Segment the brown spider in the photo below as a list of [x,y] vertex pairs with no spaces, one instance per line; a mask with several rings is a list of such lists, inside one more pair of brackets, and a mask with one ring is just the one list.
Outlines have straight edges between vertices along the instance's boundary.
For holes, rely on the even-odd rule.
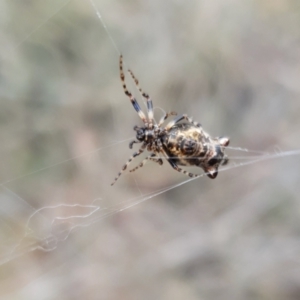
[[[134,108],[143,122],[144,126],[135,126],[136,136],[136,140],[130,141],[129,148],[132,149],[134,143],[142,143],[140,149],[131,156],[117,176],[111,185],[114,185],[117,180],[126,169],[133,159],[139,155],[146,149],[152,153],[147,157],[136,167],[129,171],[132,172],[143,166],[148,159],[162,165],[163,161],[159,154],[165,158],[175,170],[191,177],[198,177],[202,175],[190,173],[178,167],[178,165],[185,166],[194,166],[201,167],[206,173],[208,177],[213,179],[217,177],[219,165],[224,165],[228,162],[228,158],[224,153],[225,147],[229,145],[229,138],[225,137],[212,138],[203,130],[201,125],[185,114],[178,116],[168,123],[165,127],[161,127],[165,120],[170,116],[176,116],[177,112],[170,112],[165,114],[158,123],[155,122],[153,114],[153,106],[152,101],[148,94],[144,93],[138,84],[138,81],[132,72],[128,70],[138,89],[147,102],[147,111],[148,119],[143,112],[138,103],[131,93],[127,90],[123,68],[122,54],[119,61],[120,76],[126,96],[128,96]],[[184,120],[184,123],[178,123]]]

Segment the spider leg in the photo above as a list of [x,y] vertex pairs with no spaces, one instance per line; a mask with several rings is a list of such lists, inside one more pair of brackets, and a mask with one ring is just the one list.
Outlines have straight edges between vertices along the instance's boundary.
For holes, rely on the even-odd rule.
[[133,159],[139,155],[145,150],[146,146],[145,142],[138,151],[139,152],[135,152],[128,160],[122,168],[122,170],[118,173],[117,178],[116,176],[114,180],[111,184],[111,186],[115,184],[115,183],[122,174],[127,168],[130,163],[131,163]]
[[132,149],[133,148],[133,144],[141,143],[141,141],[134,140],[129,143],[129,148]]
[[138,89],[141,94],[147,101],[147,107],[148,117],[150,129],[153,127],[154,120],[153,109],[153,104],[152,100],[149,95],[142,90],[139,85],[139,82],[131,70],[128,70],[129,73],[133,79]]
[[129,172],[133,172],[139,168],[143,167],[145,163],[149,160],[150,160],[159,164],[160,165],[164,164],[163,163],[162,159],[157,157],[155,153],[152,153],[152,154],[144,159],[139,165],[134,168],[130,170],[129,171]]
[[170,122],[166,125],[165,129],[168,130],[172,127],[179,122],[183,120],[185,120],[192,124],[196,127],[201,127],[201,124],[197,122],[195,122],[190,116],[189,118],[186,114],[182,114],[184,115],[181,115],[176,118]]
[[145,115],[142,111],[138,103],[131,93],[132,92],[129,92],[126,86],[125,80],[125,76],[123,70],[123,58],[121,54],[119,63],[120,73],[120,77],[122,82],[124,93],[129,97],[132,104],[139,116],[146,125],[148,122]]
[[188,172],[187,171],[182,169],[179,167],[178,166],[171,158],[169,158],[165,152],[166,151],[162,151],[162,152],[167,160],[169,162],[173,169],[174,169],[179,172],[184,174],[192,178],[194,178],[204,176],[201,174],[195,174]]
[[161,126],[164,121],[170,116],[175,116],[178,114],[175,112],[167,112],[169,113],[165,113],[165,114],[161,119],[157,125],[158,127]]

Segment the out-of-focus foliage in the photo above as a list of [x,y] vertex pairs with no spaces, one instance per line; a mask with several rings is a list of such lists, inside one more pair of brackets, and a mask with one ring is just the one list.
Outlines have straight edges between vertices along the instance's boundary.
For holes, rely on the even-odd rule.
[[[286,151],[299,149],[300,120],[300,5],[295,1],[278,0],[242,1],[236,0],[146,1],[94,0],[107,27],[106,31],[89,0],[9,0],[0,0],[0,137],[1,141],[0,178],[1,297],[8,299],[240,299],[296,300],[300,298],[300,245],[299,156],[288,156]],[[173,171],[166,162],[162,168],[150,163],[133,174],[124,174],[113,188],[109,185],[133,151],[127,146],[134,133],[131,127],[142,123],[124,93],[119,78],[118,51],[124,55],[126,66],[133,70],[143,88],[153,99],[158,120],[162,110],[190,114],[213,136],[225,135],[230,137],[232,146],[269,152],[282,151],[282,157],[271,160],[267,156],[260,162],[222,172],[215,181],[202,177],[127,209],[120,211],[160,189],[185,181],[186,177]],[[232,167],[244,156],[244,152],[228,151]],[[133,91],[144,109],[143,101],[127,75],[129,88]],[[85,226],[66,235],[78,225]],[[50,251],[34,250],[39,246]],[[97,213],[89,215],[96,206]]]

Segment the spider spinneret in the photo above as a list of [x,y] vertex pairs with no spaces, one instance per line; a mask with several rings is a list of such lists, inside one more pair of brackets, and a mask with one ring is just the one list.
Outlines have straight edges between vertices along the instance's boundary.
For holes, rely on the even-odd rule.
[[[138,151],[131,156],[117,176],[111,185],[114,185],[117,180],[126,169],[133,159],[143,153],[145,149],[152,153],[148,156],[136,167],[129,171],[132,172],[143,166],[148,159],[161,165],[163,161],[160,154],[169,162],[173,169],[190,177],[198,177],[203,175],[198,174],[194,174],[182,169],[177,166],[193,166],[200,167],[204,170],[208,177],[213,179],[217,177],[219,166],[227,164],[228,159],[224,152],[225,147],[229,145],[229,138],[223,137],[211,138],[209,134],[204,131],[200,123],[193,121],[193,119],[184,114],[178,116],[176,112],[170,112],[165,114],[158,123],[155,122],[153,112],[153,104],[150,96],[142,91],[137,80],[132,71],[128,70],[138,89],[147,102],[147,118],[132,93],[128,91],[125,81],[125,76],[123,70],[123,60],[121,54],[119,63],[120,75],[124,92],[129,98],[134,108],[143,122],[144,126],[133,126],[136,133],[136,140],[130,141],[129,148],[132,149],[134,144],[138,143],[142,144]],[[176,117],[163,128],[162,125],[170,115]]]

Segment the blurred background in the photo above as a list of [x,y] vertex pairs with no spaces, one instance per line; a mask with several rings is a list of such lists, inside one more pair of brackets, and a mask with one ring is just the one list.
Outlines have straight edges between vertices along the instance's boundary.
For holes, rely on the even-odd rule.
[[[300,134],[300,3],[290,0],[228,0],[153,1],[87,0],[0,0],[0,139],[0,295],[1,299],[223,299],[300,299],[300,172],[299,138]],[[142,87],[153,99],[157,121],[164,112],[173,110],[193,116],[213,136],[230,136],[232,147],[247,148],[249,152],[227,149],[230,164],[213,181],[205,176],[192,180],[174,171],[166,163],[161,167],[150,162],[135,173],[124,173],[112,188],[110,183],[133,152],[127,146],[134,137],[133,125],[140,125],[141,121],[123,92],[119,77],[119,52],[124,55],[125,68],[132,68]],[[137,97],[144,111],[145,106],[131,79],[127,76],[128,86]],[[143,156],[132,162],[133,168],[142,160]],[[190,169],[195,173],[202,173],[201,169]]]

